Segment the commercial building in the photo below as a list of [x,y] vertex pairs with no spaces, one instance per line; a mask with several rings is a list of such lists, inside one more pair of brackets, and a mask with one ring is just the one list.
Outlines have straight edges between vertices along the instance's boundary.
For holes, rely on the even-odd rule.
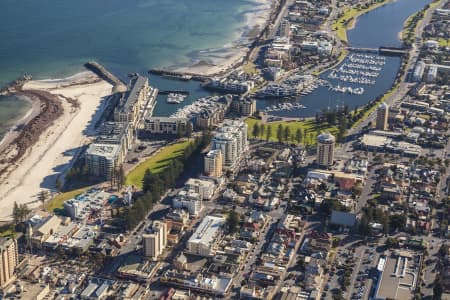
[[382,103],[378,108],[377,110],[376,123],[376,129],[379,130],[384,130],[382,131],[388,130],[388,123],[389,111],[389,107],[386,103]]
[[110,179],[112,175],[114,170],[120,166],[123,162],[124,157],[121,151],[121,146],[114,144],[101,144],[93,143],[95,144],[90,144],[85,154],[85,163],[87,166],[90,174],[96,176],[105,178]]
[[216,252],[216,248],[222,231],[222,227],[224,226],[226,221],[224,217],[212,216],[206,216],[193,234],[188,241],[187,246],[187,252],[195,255],[209,257],[213,256]]
[[75,220],[85,220],[91,216],[92,214],[101,213],[102,210],[107,201],[112,197],[112,195],[99,189],[91,189],[64,202],[64,209],[68,216]]
[[416,82],[420,82],[422,79],[425,69],[426,65],[423,61],[419,61],[416,65],[414,69],[412,77],[412,81]]
[[144,125],[143,134],[147,135],[150,134],[169,134],[173,135],[181,133],[186,131],[189,122],[190,122],[188,118],[183,118],[161,117],[147,117],[144,121]]
[[162,254],[167,244],[167,227],[166,223],[158,221],[154,221],[151,227],[149,228],[147,233],[142,236],[143,240],[144,256],[151,258],[156,260],[158,256]]
[[204,162],[204,172],[207,176],[216,177],[221,177],[223,173],[223,156],[221,150],[211,150],[205,155]]
[[317,156],[316,160],[318,165],[326,167],[333,165],[334,158],[335,138],[332,134],[331,134],[327,132],[320,134],[317,138]]
[[0,287],[3,287],[13,278],[15,269],[19,262],[18,257],[18,248],[17,241],[12,238],[0,238]]
[[223,124],[218,130],[216,134],[212,140],[212,150],[221,150],[223,157],[223,167],[228,168],[232,167],[239,159],[243,153],[247,150],[248,145],[247,140],[247,124],[241,121],[227,120]]

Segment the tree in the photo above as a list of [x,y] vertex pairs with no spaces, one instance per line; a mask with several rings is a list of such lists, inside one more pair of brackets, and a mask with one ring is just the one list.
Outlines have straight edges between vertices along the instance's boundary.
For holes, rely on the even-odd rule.
[[55,187],[58,192],[61,192],[62,188],[62,182],[60,178],[61,177],[58,177],[55,182]]
[[386,247],[391,248],[398,247],[398,242],[395,238],[389,237],[387,238],[385,243]]
[[38,194],[37,199],[41,202],[43,209],[44,207],[45,201],[48,199],[49,195],[48,191],[46,190],[41,190]]
[[227,220],[228,229],[230,233],[234,233],[238,231],[239,227],[239,215],[236,211],[232,210],[231,210],[228,215]]
[[270,125],[267,126],[266,135],[266,141],[270,141],[269,140],[272,135],[272,126]]
[[295,139],[298,144],[300,144],[302,141],[302,132],[300,128],[299,127],[296,131],[295,135]]
[[265,132],[265,124],[261,123],[260,128],[260,135],[263,139]]
[[18,205],[17,202],[14,202],[12,215],[13,217],[13,222],[16,226],[20,221],[20,210]]
[[252,134],[254,138],[258,138],[258,137],[260,134],[260,128],[258,123],[255,123],[253,126]]
[[283,141],[283,128],[282,124],[279,124],[277,130],[277,139],[279,143],[282,143]]
[[290,137],[291,135],[289,126],[286,126],[284,129],[284,135],[283,137],[286,142],[290,140]]
[[186,133],[185,133],[188,138],[190,138],[192,135],[193,130],[192,123],[190,122],[188,122],[186,126]]

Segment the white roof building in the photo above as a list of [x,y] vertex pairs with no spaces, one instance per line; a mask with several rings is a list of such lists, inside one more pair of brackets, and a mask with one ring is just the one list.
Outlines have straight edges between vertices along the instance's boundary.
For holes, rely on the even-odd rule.
[[226,221],[224,217],[210,216],[206,216],[193,234],[188,241],[187,246],[187,251],[192,254],[202,256],[214,256],[216,248],[222,229]]

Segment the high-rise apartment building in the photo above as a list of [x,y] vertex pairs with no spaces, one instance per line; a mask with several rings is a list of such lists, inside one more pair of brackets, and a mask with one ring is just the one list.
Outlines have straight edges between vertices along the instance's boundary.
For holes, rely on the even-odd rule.
[[332,134],[331,134],[327,132],[320,134],[317,138],[317,155],[316,160],[318,165],[328,167],[332,165],[333,165],[334,158],[335,138]]

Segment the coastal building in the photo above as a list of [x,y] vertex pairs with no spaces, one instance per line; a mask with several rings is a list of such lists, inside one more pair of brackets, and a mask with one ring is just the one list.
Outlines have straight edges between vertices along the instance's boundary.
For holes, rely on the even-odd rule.
[[219,90],[236,93],[241,94],[248,92],[252,89],[253,89],[255,85],[253,81],[249,80],[243,81],[243,80],[224,78],[214,78],[210,80],[210,81],[205,87],[212,89]]
[[318,165],[326,167],[333,165],[334,158],[335,138],[332,134],[331,134],[327,132],[320,134],[317,138],[317,155],[316,160]]
[[98,189],[91,189],[77,196],[64,202],[64,209],[67,215],[73,219],[81,221],[85,220],[97,212],[101,212],[104,206],[111,197],[112,195],[102,190]]
[[127,92],[123,93],[114,111],[114,118],[115,122],[128,123],[133,131],[133,136],[136,136],[136,131],[143,117],[152,113],[156,102],[158,90],[150,87],[148,83],[148,78],[143,76],[138,75],[130,79]]
[[121,146],[113,144],[101,144],[93,143],[95,144],[90,144],[85,154],[85,162],[88,168],[90,174],[96,176],[105,178],[110,179],[112,175],[114,170],[120,166],[123,162],[124,155],[121,152]]
[[14,275],[15,269],[19,262],[18,255],[18,249],[17,240],[10,238],[0,238],[0,287],[3,288],[6,284],[10,282]]
[[147,136],[153,134],[164,134],[175,135],[180,134],[186,131],[189,122],[190,122],[188,118],[183,118],[161,117],[149,117],[144,119],[144,123],[143,134]]
[[143,242],[144,256],[151,258],[155,260],[162,254],[167,244],[167,224],[163,222],[158,221],[154,221],[151,227],[149,228],[147,233],[142,235]]
[[376,122],[376,129],[379,130],[385,131],[388,130],[389,107],[386,103],[383,103],[378,107],[377,111]]
[[207,176],[216,177],[221,177],[223,173],[223,159],[222,152],[219,150],[211,150],[205,155],[204,162],[204,172]]
[[133,135],[131,130],[129,130],[129,123],[110,122],[106,122],[102,124],[99,130],[99,133],[95,141],[96,144],[103,144],[118,145],[120,146],[120,150],[118,154],[119,158],[119,161],[123,161],[129,150],[131,149],[133,140]]
[[231,110],[243,116],[249,116],[253,115],[256,111],[256,100],[254,99],[242,98],[238,97],[234,97],[231,103]]
[[217,131],[216,135],[213,137],[211,147],[212,150],[221,150],[223,157],[223,167],[226,168],[232,167],[240,158],[247,149],[248,145],[247,138],[247,124],[241,121],[227,120],[222,125]]
[[221,235],[222,229],[226,222],[225,218],[221,216],[206,216],[193,234],[189,239],[187,245],[187,251],[188,253],[200,256],[209,257],[215,255],[219,241]]

